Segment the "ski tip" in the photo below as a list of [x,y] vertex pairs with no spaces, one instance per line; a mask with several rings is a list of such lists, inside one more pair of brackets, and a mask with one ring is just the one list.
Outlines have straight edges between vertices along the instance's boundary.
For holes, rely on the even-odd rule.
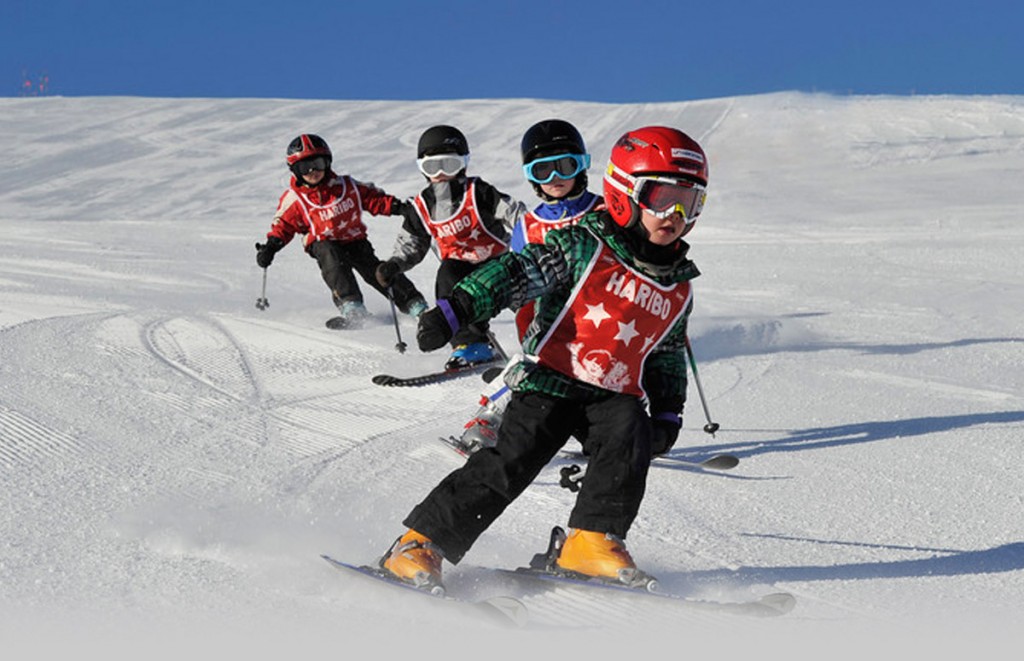
[[372,382],[377,385],[386,386],[391,386],[395,384],[398,379],[390,375],[383,374],[372,377]]
[[712,457],[701,463],[702,466],[713,469],[722,470],[727,470],[736,467],[740,462],[739,458],[733,455],[725,454]]
[[518,628],[523,628],[529,623],[529,613],[525,604],[515,597],[507,596],[495,596],[483,600],[478,603],[490,612],[497,621]]
[[740,459],[734,455],[726,454],[715,455],[705,459],[690,459],[683,457],[667,454],[654,457],[654,460],[664,460],[678,465],[687,466],[700,469],[727,470],[734,468],[740,463]]
[[762,605],[771,610],[771,615],[781,615],[789,613],[795,608],[796,602],[795,596],[789,593],[783,592],[778,592],[765,595],[759,598],[757,603]]
[[485,383],[490,383],[494,381],[498,376],[500,376],[505,367],[502,366],[495,366],[486,369],[481,375],[482,379]]
[[447,447],[466,459],[472,453],[457,439],[453,436],[446,437],[439,437],[439,440]]

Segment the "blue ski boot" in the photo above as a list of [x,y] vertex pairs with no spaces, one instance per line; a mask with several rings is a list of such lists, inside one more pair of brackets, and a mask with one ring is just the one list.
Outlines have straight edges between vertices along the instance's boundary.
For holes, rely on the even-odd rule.
[[456,346],[445,366],[446,370],[464,369],[477,364],[493,362],[496,358],[496,354],[490,344],[485,342],[476,342],[473,343]]

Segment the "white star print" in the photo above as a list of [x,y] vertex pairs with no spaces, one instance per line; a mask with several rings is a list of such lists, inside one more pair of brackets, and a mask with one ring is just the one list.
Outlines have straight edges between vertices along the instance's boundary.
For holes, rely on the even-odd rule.
[[625,324],[620,321],[618,322],[619,332],[613,339],[623,341],[628,346],[633,338],[640,334],[635,330],[635,320],[630,320],[629,324]]
[[589,320],[594,323],[595,328],[599,328],[602,322],[612,316],[605,311],[603,303],[596,305],[585,304],[588,310],[587,314],[583,316],[583,319]]

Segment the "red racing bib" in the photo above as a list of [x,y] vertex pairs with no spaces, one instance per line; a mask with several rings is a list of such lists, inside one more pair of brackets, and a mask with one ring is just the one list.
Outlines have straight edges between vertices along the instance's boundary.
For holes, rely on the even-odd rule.
[[462,203],[453,215],[444,219],[431,218],[426,204],[420,194],[414,200],[418,213],[426,228],[437,243],[441,259],[453,259],[477,264],[505,252],[508,246],[488,231],[481,220],[475,201],[475,185],[472,177],[468,182]]
[[576,379],[610,391],[644,397],[641,379],[645,360],[685,313],[692,295],[690,282],[683,282],[665,286],[643,275],[621,262],[606,245],[602,244],[550,329],[537,345],[536,356],[539,363]]
[[361,199],[355,183],[347,176],[337,178],[337,182],[328,188],[328,194],[318,202],[311,199],[307,193],[299,190],[295,191],[310,229],[309,235],[304,242],[308,245],[314,241],[329,240],[347,242],[367,238],[366,227],[362,220]]
[[601,198],[595,195],[589,206],[577,214],[557,219],[546,219],[536,216],[533,211],[528,212],[523,216],[522,221],[524,227],[526,243],[542,244],[547,233],[555,229],[559,229],[573,224],[596,207]]

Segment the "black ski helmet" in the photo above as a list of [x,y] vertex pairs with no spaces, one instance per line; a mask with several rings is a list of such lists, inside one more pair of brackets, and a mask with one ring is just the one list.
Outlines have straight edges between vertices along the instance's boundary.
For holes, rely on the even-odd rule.
[[550,155],[558,153],[568,153],[583,154],[587,153],[584,141],[578,130],[569,122],[558,119],[551,119],[538,122],[529,128],[525,133],[522,139],[521,146],[522,161],[524,165],[535,159],[539,155]]
[[459,129],[446,125],[438,125],[427,129],[420,137],[417,148],[417,159],[429,155],[448,154],[469,155],[468,141]]
[[[563,153],[587,154],[585,143],[579,131],[569,122],[558,119],[549,119],[538,122],[526,130],[521,142],[522,161],[524,165],[539,157]],[[571,199],[581,194],[587,189],[588,183],[587,171],[583,170],[576,176],[574,186],[566,197]],[[531,181],[531,185],[538,196],[547,201],[551,201],[555,199],[543,192],[541,185]]]

